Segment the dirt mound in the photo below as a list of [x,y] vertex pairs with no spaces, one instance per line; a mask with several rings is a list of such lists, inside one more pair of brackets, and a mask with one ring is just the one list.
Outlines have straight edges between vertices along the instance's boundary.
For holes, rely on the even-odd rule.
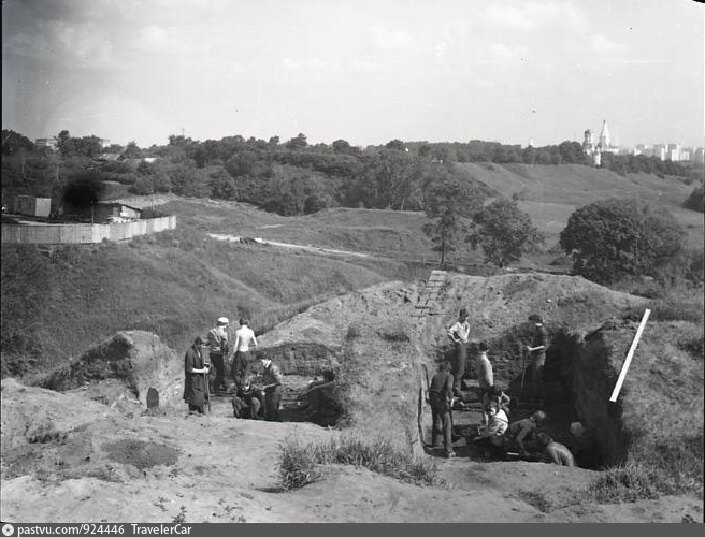
[[[637,325],[625,318],[649,304],[646,299],[607,289],[580,277],[537,274],[513,274],[485,277],[448,274],[420,335],[413,332],[416,299],[423,290],[423,281],[412,284],[389,282],[318,305],[281,325],[260,338],[261,348],[288,371],[336,367],[348,392],[348,412],[363,435],[386,435],[402,442],[419,443],[409,428],[420,408],[423,427],[429,427],[426,405],[415,405],[420,374],[413,360],[421,360],[432,372],[436,362],[451,356],[446,331],[462,307],[469,308],[472,338],[489,342],[496,381],[509,388],[510,394],[519,397],[522,368],[529,365],[522,359],[522,347],[531,342],[533,325],[527,319],[533,312],[543,316],[552,342],[546,367],[548,403],[568,402],[573,408],[561,414],[563,433],[570,421],[579,419],[588,427],[599,431],[600,458],[610,465],[628,459],[633,447],[633,430],[622,414],[630,408],[641,408],[647,398],[636,397],[631,383],[640,376],[632,374],[621,396],[626,405],[613,408],[607,403]],[[651,322],[635,360],[643,353],[678,358],[679,366],[649,366],[642,374],[652,382],[655,374],[670,379],[670,392],[679,385],[694,397],[684,399],[689,406],[702,401],[702,372],[691,371],[694,362],[685,350],[673,352],[680,337],[673,326]],[[653,429],[646,419],[638,419],[640,431]],[[476,375],[471,359],[467,376],[471,379]],[[687,427],[680,425],[677,435],[688,434]],[[685,322],[682,331],[693,331],[692,326]],[[615,329],[595,331],[604,325]],[[315,354],[305,352],[309,348],[316,348]],[[702,417],[702,411],[689,414]]]
[[627,322],[618,325],[611,323],[585,337],[576,354],[573,390],[576,396],[576,408],[579,418],[593,429],[598,438],[607,465],[629,460],[641,460],[654,454],[672,452],[689,444],[700,444],[699,459],[687,459],[687,449],[681,455],[684,465],[695,465],[693,472],[702,474],[702,449],[704,409],[704,383],[702,361],[695,360],[687,351],[679,347],[678,343],[694,337],[703,329],[686,322],[648,322],[635,352],[617,403],[610,403],[609,399],[636,330],[637,323]]
[[4,459],[6,450],[31,444],[43,444],[60,441],[67,433],[110,415],[116,415],[115,411],[101,404],[86,399],[85,394],[80,392],[60,393],[51,390],[27,387],[11,378],[5,378],[1,384],[2,409],[0,434],[2,439],[1,446]]
[[102,402],[110,404],[126,397],[133,396],[146,406],[149,388],[157,389],[161,404],[177,404],[183,394],[182,363],[171,349],[162,343],[156,334],[140,331],[117,332],[118,333],[96,346],[87,350],[80,358],[46,376],[40,383],[42,387],[59,391],[65,391],[91,386],[95,397]]

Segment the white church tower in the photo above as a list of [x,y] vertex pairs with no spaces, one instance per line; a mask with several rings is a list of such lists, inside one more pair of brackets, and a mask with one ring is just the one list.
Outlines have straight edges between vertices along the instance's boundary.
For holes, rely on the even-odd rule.
[[610,147],[609,133],[607,125],[605,120],[603,120],[602,130],[600,136],[599,145],[602,150],[605,150]]

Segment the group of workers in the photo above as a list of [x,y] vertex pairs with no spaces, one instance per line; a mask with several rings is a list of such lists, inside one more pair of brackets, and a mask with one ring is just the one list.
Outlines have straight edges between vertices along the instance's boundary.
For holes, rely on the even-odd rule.
[[[499,386],[494,383],[492,365],[488,357],[489,348],[487,343],[472,339],[468,311],[462,307],[457,321],[448,330],[447,334],[454,344],[454,359],[450,362],[444,361],[429,383],[428,398],[432,412],[432,447],[437,447],[437,436],[442,435],[446,457],[453,457],[457,454],[452,448],[452,408],[463,408],[462,382],[466,371],[468,347],[472,346],[476,359],[476,370],[483,411],[483,423],[479,428],[472,442],[502,457],[511,452],[529,459],[540,459],[566,466],[576,466],[575,458],[567,447],[553,440],[548,434],[539,431],[539,426],[549,419],[544,410],[536,410],[530,417],[510,423],[508,418],[510,398]],[[534,325],[533,343],[524,349],[532,356],[532,385],[534,400],[540,408],[544,406],[545,397],[543,373],[548,345],[548,337],[541,316],[533,314],[528,318]],[[578,430],[572,426],[571,431]]]
[[[230,323],[228,317],[219,317],[215,327],[209,331],[206,337],[197,336],[193,344],[186,351],[184,362],[185,381],[184,392],[184,399],[188,406],[190,415],[203,415],[210,395],[219,392],[225,392],[232,396],[233,415],[238,418],[261,419],[269,421],[279,421],[279,409],[283,386],[283,377],[276,364],[266,355],[258,356],[261,367],[258,373],[254,373],[254,363],[249,350],[258,346],[256,335],[249,326],[249,319],[240,318],[240,328],[234,332],[232,346],[229,330]],[[228,369],[230,373],[231,382],[226,381]]]

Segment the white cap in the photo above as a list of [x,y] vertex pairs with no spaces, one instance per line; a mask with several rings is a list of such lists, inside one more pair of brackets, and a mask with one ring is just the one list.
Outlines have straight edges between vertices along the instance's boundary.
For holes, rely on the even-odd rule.
[[226,317],[221,317],[217,319],[217,324],[221,325],[225,324],[225,325],[229,324],[229,319]]

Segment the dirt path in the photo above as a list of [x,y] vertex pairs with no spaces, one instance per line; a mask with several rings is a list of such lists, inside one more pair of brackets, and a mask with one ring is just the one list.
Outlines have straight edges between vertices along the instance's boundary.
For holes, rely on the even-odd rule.
[[[365,253],[316,246],[310,245],[302,245],[287,243],[266,240],[262,239],[260,244],[274,246],[291,249],[299,249],[318,253],[366,258],[370,257],[370,255]],[[239,243],[241,237],[232,235],[208,233],[207,235],[217,240],[235,243]]]

